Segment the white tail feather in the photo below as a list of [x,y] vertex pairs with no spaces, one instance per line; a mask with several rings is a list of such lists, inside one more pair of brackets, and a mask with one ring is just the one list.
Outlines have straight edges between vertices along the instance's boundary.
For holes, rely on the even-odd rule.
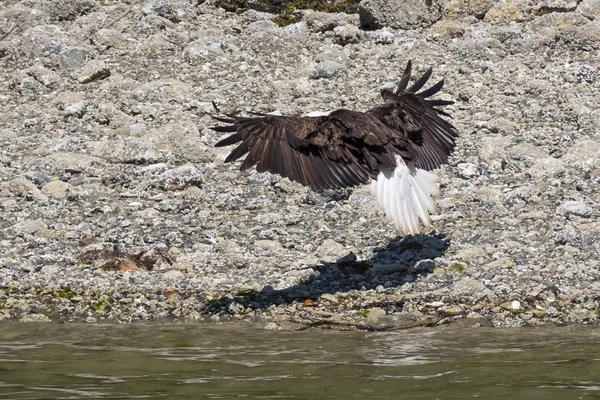
[[376,196],[379,206],[385,210],[387,216],[394,224],[397,230],[409,234],[419,233],[421,226],[430,227],[431,223],[430,214],[436,213],[436,207],[433,197],[439,197],[440,191],[437,185],[439,177],[433,173],[416,167],[412,165],[406,165],[400,156],[396,156],[397,165],[396,170],[382,169],[376,180],[372,181],[371,190],[372,194]]

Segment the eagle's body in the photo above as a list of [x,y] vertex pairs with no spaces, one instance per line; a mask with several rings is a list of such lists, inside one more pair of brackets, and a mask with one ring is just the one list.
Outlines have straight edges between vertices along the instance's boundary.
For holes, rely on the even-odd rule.
[[372,182],[372,192],[398,230],[407,233],[418,233],[420,225],[431,226],[430,214],[436,212],[433,197],[439,196],[438,177],[430,171],[446,163],[454,148],[457,130],[439,115],[449,115],[435,107],[454,103],[446,100],[426,100],[443,87],[444,80],[417,94],[431,75],[431,68],[407,90],[407,86],[411,73],[410,61],[395,92],[386,89],[381,92],[384,104],[364,112],[341,109],[325,114],[312,113],[307,116],[281,116],[257,113],[255,117],[241,117],[215,118],[230,125],[211,128],[217,132],[235,132],[216,144],[217,147],[240,143],[224,161],[230,162],[248,154],[239,169],[244,170],[255,165],[258,172],[276,173],[320,192],[326,189],[338,189]]

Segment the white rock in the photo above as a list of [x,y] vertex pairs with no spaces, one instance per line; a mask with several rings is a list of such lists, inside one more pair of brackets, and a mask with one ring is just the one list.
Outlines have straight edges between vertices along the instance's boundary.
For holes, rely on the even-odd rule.
[[380,44],[390,44],[394,43],[395,37],[394,39],[394,35],[388,28],[384,28],[375,32],[375,43]]
[[67,116],[74,116],[80,118],[85,114],[87,107],[87,103],[86,101],[83,101],[79,102],[73,103],[64,108],[64,115]]
[[480,175],[479,169],[477,165],[470,163],[460,163],[457,165],[458,175],[458,176],[464,179],[469,179]]
[[559,207],[558,211],[565,215],[575,215],[583,217],[588,217],[592,216],[593,211],[591,207],[587,206],[585,203],[578,201],[566,201]]

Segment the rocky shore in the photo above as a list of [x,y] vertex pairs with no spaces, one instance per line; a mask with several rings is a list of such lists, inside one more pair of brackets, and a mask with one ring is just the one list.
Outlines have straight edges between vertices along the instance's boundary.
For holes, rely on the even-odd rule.
[[[434,1],[426,18],[402,20],[402,14],[380,13],[365,1],[359,15],[295,10],[293,24],[284,26],[276,15],[254,10],[241,13],[228,12],[209,1],[78,1],[11,0],[0,3],[0,318],[25,321],[258,320],[270,329],[297,329],[314,325],[344,329],[391,329],[465,319],[469,325],[517,326],[562,323],[596,323],[600,314],[600,76],[600,3],[596,1]],[[442,191],[434,232],[400,238],[371,198],[368,187],[318,194],[281,178],[222,163],[230,148],[213,148],[220,135],[211,131],[214,100],[224,112],[277,111],[287,115],[339,108],[365,110],[379,102],[379,90],[397,82],[409,58],[418,74],[434,66],[433,81],[447,81],[440,98],[457,100],[446,109],[461,134],[451,163],[442,170]]]

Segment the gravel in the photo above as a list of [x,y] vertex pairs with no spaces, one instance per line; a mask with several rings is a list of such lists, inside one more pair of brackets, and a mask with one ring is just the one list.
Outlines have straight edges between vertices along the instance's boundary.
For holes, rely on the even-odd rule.
[[[317,324],[371,329],[445,323],[466,317],[474,325],[514,326],[562,323],[595,323],[600,316],[600,190],[600,113],[597,104],[600,87],[600,24],[593,1],[573,2],[573,7],[533,7],[527,2],[469,2],[468,8],[447,1],[437,22],[427,28],[360,30],[358,15],[299,12],[300,22],[279,28],[265,12],[237,15],[197,1],[108,2],[24,0],[2,2],[0,15],[0,318],[27,321],[106,321],[222,319],[257,320],[274,330]],[[319,194],[276,176],[247,171],[222,162],[230,149],[212,147],[221,136],[211,130],[214,100],[224,112],[276,112],[296,114],[342,107],[363,110],[379,102],[379,90],[396,82],[409,58],[419,74],[433,65],[435,78],[447,80],[441,98],[458,101],[447,109],[461,134],[451,164],[441,169],[442,194],[434,220],[435,232],[400,238],[370,197],[369,187]]]

